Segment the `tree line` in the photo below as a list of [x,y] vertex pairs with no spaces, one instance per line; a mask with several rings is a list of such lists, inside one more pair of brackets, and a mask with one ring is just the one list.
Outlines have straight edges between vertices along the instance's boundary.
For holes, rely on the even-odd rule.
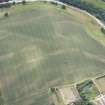
[[[88,3],[84,1],[78,0],[59,0],[62,2],[75,6],[81,9],[85,10],[93,15],[99,19],[105,22],[105,9],[99,8],[92,4]],[[105,1],[105,0],[102,0],[104,1]]]

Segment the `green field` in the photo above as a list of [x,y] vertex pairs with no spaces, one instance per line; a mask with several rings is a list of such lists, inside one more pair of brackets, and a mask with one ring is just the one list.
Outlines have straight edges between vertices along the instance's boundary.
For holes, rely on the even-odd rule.
[[[62,10],[59,5],[57,7],[48,3],[47,4],[41,3],[32,3],[34,4],[20,5],[14,6],[10,8],[6,9],[1,9],[0,12],[0,87],[2,91],[2,96],[4,99],[5,105],[51,105],[52,101],[49,96],[48,91],[50,87],[54,87],[60,85],[71,83],[90,77],[94,76],[100,73],[105,73],[105,48],[104,44],[105,40],[105,35],[101,31],[100,26],[92,19],[88,16],[70,9]],[[3,17],[4,12],[9,11],[9,17]]]
[[105,1],[103,0],[82,0],[80,1],[88,3],[98,8],[100,8],[105,9]]
[[93,15],[97,18],[100,19],[104,24],[105,22],[105,0],[61,0],[60,1],[69,4],[67,5],[71,5],[86,11]]
[[100,76],[102,77],[96,78],[95,83],[96,81],[97,85],[102,93],[105,93],[105,76]]

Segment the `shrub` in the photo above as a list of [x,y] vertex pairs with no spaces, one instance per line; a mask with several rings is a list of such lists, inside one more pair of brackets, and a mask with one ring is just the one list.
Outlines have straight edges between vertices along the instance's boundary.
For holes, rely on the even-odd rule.
[[55,88],[50,88],[52,93],[56,92],[55,91]]
[[65,5],[61,5],[62,10],[63,9],[66,9],[66,6]]
[[8,12],[5,12],[4,15],[4,17],[8,17],[9,16]]
[[105,29],[103,28],[101,28],[101,32],[105,34]]
[[11,4],[10,3],[6,3],[2,4],[1,2],[0,7],[1,8],[10,8],[11,6]]
[[24,5],[27,3],[25,2],[27,1],[23,0],[22,3]]
[[56,2],[51,1],[50,3],[56,6],[59,4]]
[[17,2],[13,1],[13,5],[17,4],[15,3]]

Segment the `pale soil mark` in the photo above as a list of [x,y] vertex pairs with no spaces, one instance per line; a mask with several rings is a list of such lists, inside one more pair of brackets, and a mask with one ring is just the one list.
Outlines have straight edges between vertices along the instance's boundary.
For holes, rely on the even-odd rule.
[[105,63],[105,58],[99,57],[97,57],[99,56],[88,52],[83,52],[83,54],[87,57],[91,59],[94,59],[103,63]]
[[10,53],[2,55],[0,55],[0,60],[8,59],[13,57],[14,55],[13,51],[12,53],[11,51]]

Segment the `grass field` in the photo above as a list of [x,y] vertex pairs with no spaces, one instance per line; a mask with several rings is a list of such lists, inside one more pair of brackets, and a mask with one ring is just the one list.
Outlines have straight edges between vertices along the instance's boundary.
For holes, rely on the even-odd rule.
[[[70,9],[64,10],[60,9],[60,6],[56,7],[50,4],[38,3],[34,3],[27,5],[19,5],[12,7],[9,9],[1,9],[0,12],[0,86],[2,93],[4,99],[5,105],[51,105],[52,102],[49,96],[48,91],[50,87],[71,83],[81,80],[85,78],[94,76],[100,73],[105,73],[105,48],[104,44],[105,40],[105,36],[100,30],[100,26],[92,19],[88,16]],[[10,12],[9,13],[9,17],[3,17],[3,13],[6,11]]]
[[100,77],[95,80],[97,84],[97,85],[102,93],[105,93],[105,76],[101,76],[103,77]]
[[105,23],[105,0],[61,0],[59,1],[69,4],[67,5],[72,5],[76,7],[86,11],[93,15],[104,23]]
[[98,8],[100,8],[105,9],[105,1],[101,0],[82,0],[82,2],[84,2],[89,3]]

